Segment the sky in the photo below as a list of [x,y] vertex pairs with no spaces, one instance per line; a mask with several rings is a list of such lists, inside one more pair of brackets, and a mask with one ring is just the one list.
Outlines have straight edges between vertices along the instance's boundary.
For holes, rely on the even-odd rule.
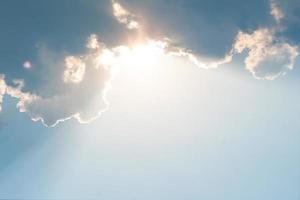
[[126,199],[219,200],[251,200],[255,199],[274,200],[300,200],[300,91],[300,61],[299,57],[300,35],[300,5],[298,0],[167,0],[46,0],[33,1],[1,0],[0,5],[0,160],[0,199]]

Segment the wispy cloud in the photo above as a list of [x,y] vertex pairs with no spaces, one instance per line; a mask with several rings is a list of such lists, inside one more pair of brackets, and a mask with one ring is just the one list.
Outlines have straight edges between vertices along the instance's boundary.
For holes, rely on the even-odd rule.
[[272,80],[276,78],[280,75],[284,74],[288,71],[293,69],[296,56],[297,58],[298,52],[297,47],[289,44],[283,40],[278,38],[274,35],[274,31],[267,29],[259,29],[250,34],[241,32],[237,36],[235,45],[234,46],[234,50],[238,53],[240,53],[246,49],[250,50],[249,51],[245,61],[246,68],[257,78],[261,79],[260,78]]
[[[135,46],[121,45],[110,48],[105,47],[105,43],[100,43],[96,35],[91,35],[88,39],[86,44],[87,48],[86,54],[80,55],[70,55],[63,57],[61,62],[53,60],[46,56],[44,64],[50,67],[55,63],[59,63],[57,69],[63,68],[62,72],[61,80],[53,80],[57,86],[56,91],[61,91],[46,97],[38,94],[23,91],[25,83],[23,80],[14,80],[12,86],[6,85],[4,76],[1,76],[0,87],[0,101],[5,94],[18,99],[17,107],[20,111],[28,114],[33,121],[40,121],[46,126],[54,127],[59,123],[73,118],[77,120],[81,123],[88,123],[98,118],[103,112],[107,110],[109,104],[106,99],[106,95],[110,88],[114,69],[134,65],[143,65],[148,59],[148,62],[159,57],[163,57],[169,59],[173,57],[183,57],[200,67],[206,66],[200,63],[192,53],[178,47],[174,47],[170,41],[157,40],[147,39],[142,43]],[[50,91],[43,91],[42,93],[46,94]]]
[[116,18],[120,23],[125,24],[128,29],[137,29],[139,28],[139,24],[136,20],[135,18],[136,18],[134,14],[131,13],[126,9],[118,2],[115,0],[110,1],[112,2],[113,13]]
[[2,105],[1,107],[3,100],[4,95],[6,92],[6,86],[5,79],[4,81],[5,76],[0,74],[0,112],[2,109]]
[[[111,84],[115,69],[119,67],[125,67],[129,65],[142,65],[146,62],[161,57],[171,59],[175,57],[180,57],[187,60],[200,68],[206,69],[217,68],[226,63],[230,63],[234,59],[234,55],[246,52],[245,63],[246,69],[252,73],[255,78],[261,79],[272,80],[285,73],[293,69],[296,57],[298,56],[298,48],[277,35],[279,22],[283,19],[284,15],[274,1],[270,1],[271,14],[278,23],[273,27],[264,27],[247,32],[243,31],[238,32],[232,45],[223,58],[217,59],[209,59],[199,53],[195,53],[191,48],[177,45],[177,41],[170,40],[166,34],[160,38],[152,37],[151,32],[141,36],[135,45],[126,43],[111,47],[107,47],[104,42],[100,42],[96,34],[90,35],[87,40],[85,53],[78,55],[60,55],[59,58],[53,58],[46,53],[41,54],[41,59],[46,68],[50,68],[55,71],[55,79],[49,82],[49,87],[43,87],[44,91],[37,92],[29,91],[25,91],[24,87],[25,83],[23,80],[13,80],[13,85],[8,85],[5,81],[5,76],[0,74],[0,110],[4,95],[8,95],[14,98],[18,99],[17,107],[19,111],[27,113],[33,121],[40,121],[46,126],[55,126],[59,123],[71,119],[75,119],[82,123],[88,123],[98,118],[102,113],[108,109],[109,104],[106,98],[108,90],[111,89]],[[135,15],[123,7],[119,2],[112,0],[111,3],[116,20],[130,29],[137,29],[141,26],[136,19]],[[29,61],[24,63],[24,67],[30,69],[33,65]]]
[[276,21],[278,23],[282,22],[281,21],[284,17],[285,16],[283,12],[279,7],[275,1],[276,0],[270,0],[270,13]]
[[[63,58],[62,67],[66,69],[62,75],[60,84],[58,86],[58,91],[64,91],[47,97],[45,97],[32,93],[23,91],[24,85],[25,83],[21,80],[14,80],[14,85],[9,86],[5,83],[4,76],[1,76],[0,85],[0,98],[1,102],[4,94],[6,94],[19,100],[17,106],[20,112],[25,112],[31,117],[33,121],[42,121],[45,126],[54,126],[63,121],[73,118],[77,119],[80,123],[87,123],[97,118],[103,111],[107,109],[108,103],[106,100],[106,93],[110,87],[111,75],[111,70],[103,66],[98,63],[98,57],[104,49],[97,48],[99,49],[88,49],[86,54],[77,56],[75,55]],[[90,39],[87,43],[91,43]],[[47,94],[47,91],[42,92]]]

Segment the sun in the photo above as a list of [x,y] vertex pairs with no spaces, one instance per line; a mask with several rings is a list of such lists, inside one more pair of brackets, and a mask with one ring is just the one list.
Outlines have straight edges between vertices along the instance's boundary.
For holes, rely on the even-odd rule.
[[99,57],[99,63],[105,66],[122,66],[122,68],[127,67],[134,68],[138,67],[140,68],[150,66],[158,63],[161,58],[166,55],[166,51],[167,43],[160,41],[149,40],[145,42],[136,43],[130,47],[128,46],[121,46],[117,47],[112,50],[105,49],[101,53]]
[[161,42],[157,41],[149,41],[145,44],[139,44],[133,47],[132,52],[132,59],[136,61],[138,63],[143,63],[146,61],[150,62],[155,61],[158,57],[162,56],[165,52],[165,44]]

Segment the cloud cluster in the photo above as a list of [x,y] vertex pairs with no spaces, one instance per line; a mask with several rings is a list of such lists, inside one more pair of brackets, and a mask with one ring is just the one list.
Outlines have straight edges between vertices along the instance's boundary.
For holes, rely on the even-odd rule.
[[[212,30],[203,29],[196,34],[201,38],[200,42],[186,43],[181,43],[176,40],[165,38],[170,38],[167,31],[159,37],[154,33],[145,27],[137,20],[136,15],[126,9],[117,0],[111,0],[112,11],[116,21],[124,25],[129,29],[141,29],[146,30],[145,35],[139,37],[136,44],[123,44],[108,48],[104,43],[99,42],[97,35],[93,34],[87,40],[85,53],[74,55],[70,54],[53,58],[45,53],[41,56],[46,68],[50,68],[55,71],[55,79],[50,79],[47,87],[42,87],[44,91],[36,92],[25,90],[25,82],[21,80],[13,80],[11,86],[6,83],[4,75],[0,75],[0,111],[4,95],[8,95],[18,100],[17,107],[19,111],[27,113],[33,121],[40,121],[46,126],[54,126],[61,122],[72,118],[77,120],[81,123],[88,123],[99,117],[108,107],[106,96],[111,85],[114,69],[118,67],[126,67],[126,65],[141,65],[161,57],[182,57],[199,67],[204,69],[215,68],[226,63],[230,63],[236,54],[245,53],[245,68],[252,73],[255,78],[271,80],[293,69],[298,52],[297,46],[291,44],[277,33],[283,30],[280,26],[285,14],[274,0],[268,0],[268,15],[273,17],[273,26],[258,26],[254,23],[250,22],[252,28],[246,31],[241,28],[236,29],[236,17],[226,19],[232,23],[226,25],[230,30],[223,33],[222,37],[216,37],[216,32],[221,32],[214,27],[208,27]],[[218,45],[227,47],[218,52],[194,48],[193,44],[205,49],[207,40],[202,36],[212,32],[211,39],[207,48],[218,49]],[[23,66],[27,69],[32,68],[32,62],[26,61]],[[197,5],[207,5],[202,1],[198,1]],[[197,25],[198,21],[190,21],[192,25]],[[178,0],[185,7],[187,2]],[[180,24],[187,29],[185,24]],[[224,39],[225,43],[219,42]],[[183,33],[182,38],[186,36]],[[210,26],[214,26],[212,22]]]
[[83,80],[86,70],[86,66],[84,62],[81,59],[74,56],[69,56],[65,58],[65,67],[64,75],[63,79],[65,83],[79,83]]
[[285,15],[274,0],[270,0],[270,15],[273,17],[277,24],[274,27],[260,28],[250,33],[239,31],[236,37],[232,52],[235,53],[241,53],[245,50],[248,50],[247,55],[244,62],[247,70],[251,72],[255,78],[259,79],[263,79],[272,80],[278,77],[278,76],[286,74],[286,72],[291,70],[294,68],[295,60],[298,55],[298,47],[290,44],[282,37],[276,36],[282,31],[281,22],[284,19]]
[[[123,0],[128,6],[133,5],[134,11],[142,15],[145,22],[143,29],[148,31],[151,36],[157,40],[164,37],[171,38],[169,41],[172,48],[169,53],[178,56],[186,57],[188,59],[200,68],[216,68],[224,64],[231,62],[235,54],[240,54],[246,50],[245,68],[251,72],[255,78],[271,80],[293,69],[296,57],[298,56],[298,50],[296,46],[289,43],[284,36],[280,36],[285,28],[281,23],[286,16],[276,0],[257,0],[243,2],[234,0],[230,0],[232,6],[228,7],[227,3],[214,0],[209,1],[201,0],[193,3],[189,3],[183,0],[176,0],[171,4],[163,5],[154,0],[150,2],[142,2],[135,0]],[[209,11],[213,8],[209,5],[213,5],[217,13]],[[243,13],[243,19],[235,15]],[[190,16],[200,16],[195,20]],[[126,11],[119,2],[118,5]],[[161,32],[157,38],[156,32]],[[223,4],[216,8],[215,5]],[[270,21],[270,15],[273,20]],[[200,10],[195,9],[197,6]],[[221,12],[217,12],[221,8]],[[252,10],[256,10],[255,14]]]
[[1,106],[3,101],[3,97],[6,92],[6,84],[4,79],[4,75],[1,75],[0,73],[0,110],[1,112],[2,108]]
[[[72,56],[68,56],[63,59],[64,61],[61,67],[66,69],[65,70],[62,77],[62,81],[59,87],[62,92],[49,97],[45,97],[23,91],[24,83],[22,80],[13,80],[14,86],[9,86],[5,83],[4,76],[1,76],[0,81],[0,104],[5,94],[18,99],[18,103],[17,106],[20,112],[25,112],[30,116],[33,121],[41,121],[46,126],[54,126],[63,121],[73,118],[77,119],[80,123],[87,123],[95,119],[107,108],[108,104],[105,98],[106,97],[106,93],[110,87],[110,83],[112,76],[110,69],[101,65],[100,64],[98,59],[101,54],[105,50],[98,44],[97,48],[90,48],[85,55]],[[95,41],[88,40],[88,44]],[[94,36],[89,39],[95,39],[95,36]]]
[[276,0],[270,0],[270,13],[276,21],[278,23],[280,23],[283,18],[284,18],[284,14],[282,10],[280,9],[275,1]]
[[128,29],[138,29],[139,27],[139,23],[134,19],[136,18],[134,14],[131,13],[126,9],[118,2],[115,0],[110,1],[112,2],[113,13],[116,18],[120,23],[125,24]]
[[284,74],[288,71],[293,69],[296,57],[298,56],[298,51],[296,46],[293,46],[286,42],[276,37],[274,31],[267,29],[259,29],[250,34],[241,32],[237,35],[236,41],[234,45],[234,50],[238,53],[242,53],[246,49],[248,50],[248,54],[245,60],[246,69],[250,71],[256,78],[263,79],[261,78],[272,80],[280,75]]
[[142,19],[143,30],[149,37],[160,40],[162,38],[167,37],[178,46],[188,50],[198,57],[198,60],[205,64],[210,64],[224,59],[229,53],[238,31],[246,31],[253,30],[275,22],[271,18],[269,13],[270,9],[269,0],[253,0],[249,1],[233,0],[199,0],[195,1],[179,0],[167,0],[163,2],[160,0],[120,0],[119,2]]
[[[63,69],[62,72],[61,80],[53,80],[54,85],[58,87],[52,95],[46,96],[23,91],[25,84],[23,80],[13,80],[13,85],[7,85],[4,76],[0,76],[0,105],[5,94],[18,99],[17,107],[20,111],[28,114],[33,121],[41,121],[45,126],[50,127],[56,126],[59,123],[73,118],[77,120],[81,123],[88,123],[98,118],[108,107],[108,103],[106,99],[107,92],[111,87],[111,82],[114,69],[120,67],[124,67],[134,65],[139,66],[156,59],[162,58],[179,57],[185,57],[195,64],[201,66],[196,57],[190,52],[181,48],[176,48],[168,41],[163,41],[147,39],[144,43],[131,47],[124,45],[108,48],[104,44],[99,42],[96,35],[91,35],[88,39],[86,46],[88,49],[86,54],[80,55],[69,55],[60,59],[63,61],[44,61],[51,64],[55,63],[59,63],[57,69]],[[44,91],[45,95],[51,91]]]
[[86,53],[82,55],[68,55],[62,58],[61,61],[55,61],[51,59],[44,62],[45,65],[58,63],[57,67],[52,67],[62,73],[61,78],[50,83],[50,88],[57,87],[53,92],[44,90],[43,94],[54,93],[48,96],[23,91],[25,84],[23,80],[13,80],[13,85],[7,85],[3,75],[0,76],[0,105],[5,94],[18,99],[17,107],[20,111],[28,114],[33,121],[41,121],[46,127],[54,127],[59,123],[73,118],[77,120],[81,123],[88,123],[98,118],[104,111],[108,109],[108,103],[106,99],[106,95],[111,86],[111,82],[115,68],[133,65],[139,66],[161,56],[169,57],[170,56],[186,56],[185,52],[169,48],[170,44],[166,41],[162,41],[148,40],[142,44],[132,47],[124,45],[108,48],[104,44],[99,42],[96,35],[91,35],[88,39],[86,46],[88,48]]

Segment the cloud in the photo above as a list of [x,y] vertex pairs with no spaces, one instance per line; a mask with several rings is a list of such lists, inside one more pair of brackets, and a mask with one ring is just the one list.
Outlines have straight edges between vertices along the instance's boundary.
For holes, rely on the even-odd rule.
[[[41,121],[48,126],[54,126],[60,122],[73,118],[77,119],[80,123],[87,123],[99,117],[101,113],[107,109],[108,105],[106,98],[106,93],[110,87],[110,83],[112,76],[110,69],[104,66],[99,64],[98,58],[105,49],[97,48],[95,49],[89,49],[85,55],[74,56],[68,56],[64,58],[64,62],[63,64],[65,68],[63,79],[64,83],[59,85],[61,91],[49,97],[45,98],[38,96],[24,103],[24,107],[34,121]],[[99,44],[96,45],[95,41],[90,41],[96,38],[91,37],[87,44],[94,43],[93,47],[100,46]],[[75,83],[70,85],[69,83]]]
[[122,0],[121,3],[132,13],[139,17],[143,31],[150,38],[158,40],[167,37],[177,46],[186,49],[196,55],[199,60],[206,64],[222,61],[228,55],[235,40],[236,34],[240,31],[244,31],[255,30],[259,27],[264,27],[275,22],[270,17],[270,9],[269,0],[253,0],[249,1],[233,0],[222,1],[218,0],[199,0],[195,1],[179,0],[167,0],[163,2],[160,0],[151,0],[147,1],[135,0]]
[[115,0],[110,1],[112,2],[113,13],[116,18],[120,23],[125,24],[128,29],[138,29],[139,27],[139,23],[135,20],[135,16],[126,9],[118,2]]
[[[0,76],[0,104],[2,101],[3,95],[5,94],[18,99],[17,107],[19,111],[27,113],[33,121],[41,121],[46,126],[50,126],[52,127],[63,121],[73,118],[77,119],[81,123],[88,123],[100,116],[101,113],[107,109],[108,105],[106,98],[106,94],[110,87],[110,83],[112,76],[110,69],[100,64],[98,58],[105,49],[98,48],[96,49],[89,49],[85,55],[74,55],[63,58],[64,62],[59,62],[65,70],[62,77],[55,94],[44,97],[38,94],[23,91],[25,84],[23,80],[13,80],[13,85],[8,85],[5,83],[4,76]],[[52,91],[43,91],[44,95]],[[90,39],[87,43],[91,43]]]
[[[175,56],[184,57],[200,68],[208,69],[211,68],[216,68],[224,64],[228,63],[232,60],[232,56],[229,52],[224,55],[224,57],[218,58],[209,58],[204,55],[196,54],[193,50],[176,45],[176,42],[168,38],[168,34],[161,37],[155,38],[154,35],[152,39],[151,33],[144,33],[143,39],[147,41],[148,39],[151,42],[164,44],[162,48],[170,55]],[[134,28],[138,29],[142,26],[134,19],[135,15],[127,10],[127,8],[123,7],[120,3],[115,0],[112,0],[111,3],[112,3],[113,11],[114,15],[119,22],[123,24],[127,24],[128,28],[130,29]],[[133,25],[133,27],[129,26]]]
[[86,70],[86,66],[84,62],[81,59],[74,56],[69,56],[65,58],[65,68],[64,75],[63,79],[65,83],[79,83],[83,80]]
[[250,71],[256,78],[261,79],[265,79],[272,80],[279,76],[284,74],[288,71],[293,69],[295,60],[298,54],[297,47],[289,44],[283,40],[276,37],[274,31],[264,28],[266,29],[259,29],[249,34],[250,33],[239,32],[236,38],[236,41],[234,45],[234,51],[237,53],[241,53],[247,49],[248,51],[247,56],[245,60],[246,69]]
[[276,0],[270,0],[270,13],[276,21],[278,23],[282,22],[281,21],[284,17],[285,16],[282,10],[280,9],[275,1]]
[[18,99],[17,108],[18,108],[20,112],[26,112],[26,104],[27,104],[35,100],[37,97],[36,95],[28,93],[29,92],[23,92],[22,89],[23,88],[25,84],[23,80],[13,80],[13,86],[7,85],[6,88],[6,94],[14,98],[16,98]]
[[284,0],[286,1],[278,0],[272,0],[271,3],[273,2],[274,6],[275,4],[276,6],[279,11],[279,13],[283,14],[283,16],[280,20],[278,24],[279,24],[281,29],[282,29],[280,33],[282,37],[285,37],[289,42],[299,46],[300,44],[300,14],[299,16],[300,11],[300,7],[299,0]]
[[217,68],[222,65],[231,62],[233,57],[233,55],[230,51],[224,58],[218,59],[208,59],[204,58],[199,55],[193,53],[192,50],[179,47],[174,47],[172,43],[169,43],[168,46],[169,49],[167,50],[169,55],[173,56],[182,57],[187,59],[192,63],[198,67],[204,69],[208,69]]
[[4,95],[6,92],[6,84],[4,79],[4,75],[1,75],[0,73],[0,112],[2,109],[2,104]]
[[[20,112],[27,113],[33,121],[41,121],[46,127],[54,127],[59,123],[71,119],[75,119],[81,123],[88,123],[98,118],[102,113],[108,109],[109,104],[106,98],[107,93],[111,87],[111,83],[114,73],[114,69],[134,65],[139,66],[163,56],[167,58],[171,56],[185,56],[183,52],[176,49],[171,48],[171,44],[166,41],[161,41],[148,39],[143,43],[132,47],[125,45],[121,45],[110,48],[106,47],[104,43],[99,42],[97,36],[93,34],[88,39],[86,46],[88,48],[86,53],[81,55],[69,55],[65,56],[59,60],[55,60],[56,56],[52,56],[44,50],[41,55],[44,65],[56,72],[53,74],[63,74],[59,79],[51,79],[48,87],[42,87],[45,91],[35,93],[28,91],[24,91],[25,82],[22,80],[13,80],[13,85],[7,85],[4,80],[4,75],[0,84],[3,85],[2,95],[6,94],[14,98],[18,99],[17,107]],[[187,58],[193,54],[189,53]]]
[[[162,38],[168,38],[168,53],[177,56],[185,57],[199,67],[207,69],[212,68],[216,68],[232,61],[234,54],[242,53],[245,50],[249,50],[248,55],[245,60],[245,67],[257,78],[261,78],[271,80],[288,71],[293,69],[295,59],[298,54],[297,47],[289,43],[282,37],[276,36],[284,30],[279,23],[286,16],[276,0],[257,0],[244,2],[231,0],[233,6],[228,6],[228,4],[213,0],[209,3],[205,0],[201,0],[196,3],[187,3],[183,0],[177,0],[170,4],[163,5],[154,0],[150,2],[143,2],[135,0],[122,0],[130,9],[142,16],[145,23],[142,28],[146,30],[146,36],[158,41]],[[114,0],[112,1],[115,15],[119,21],[119,17],[135,16]],[[211,12],[210,5],[214,5],[215,10],[222,9],[222,12]],[[277,21],[275,27],[273,22],[268,20],[270,15]],[[242,20],[235,15],[242,12],[244,16]],[[194,20],[190,16],[201,16]],[[157,30],[161,30],[159,36],[156,35]],[[127,19],[123,19],[122,22],[127,22]],[[222,6],[216,7],[220,2]],[[258,11],[253,14],[253,10]],[[169,31],[174,29],[174,33]],[[154,15],[152,11],[156,11]],[[177,35],[174,40],[174,35]],[[221,25],[222,30],[219,29]]]
[[25,82],[22,80],[14,80],[12,85],[5,84],[4,76],[1,76],[0,87],[0,93],[1,101],[4,93],[14,98],[18,99],[17,107],[20,112],[27,113],[33,121],[41,121],[46,127],[54,127],[59,123],[71,119],[75,119],[82,123],[88,123],[98,118],[103,112],[107,110],[109,104],[106,99],[106,95],[111,86],[114,69],[133,65],[140,66],[146,63],[150,63],[154,60],[162,58],[183,57],[189,60],[200,67],[204,67],[192,52],[176,47],[169,41],[145,39],[146,41],[135,46],[120,45],[115,47],[109,48],[105,47],[105,44],[99,42],[96,35],[91,35],[88,39],[86,46],[88,48],[86,53],[81,55],[65,55],[60,61],[55,60],[55,56],[51,56],[44,52],[41,55],[45,65],[55,71],[55,74],[63,74],[59,79],[51,79],[48,87],[43,87],[45,91],[37,93],[28,91],[24,91]]
[[88,39],[86,46],[87,48],[93,50],[98,49],[100,48],[100,44],[99,42],[96,34],[92,34]]
[[[271,80],[288,71],[293,69],[295,59],[298,54],[296,46],[289,43],[282,37],[277,36],[283,29],[278,25],[285,16],[283,11],[275,0],[256,0],[243,2],[234,0],[231,0],[227,3],[214,0],[209,1],[201,0],[191,3],[181,0],[176,0],[171,3],[162,4],[154,0],[150,2],[143,2],[135,0],[123,0],[124,4],[130,8],[133,12],[143,17],[143,27],[147,36],[156,40],[161,40],[161,38],[169,38],[168,51],[175,56],[185,57],[199,67],[207,69],[212,68],[216,68],[232,61],[234,54],[242,53],[245,49],[249,51],[245,61],[245,67],[253,74],[255,78],[259,78]],[[125,16],[129,13],[124,7],[120,7],[120,14]],[[274,21],[270,19],[270,15],[275,19],[277,23],[274,28]],[[244,16],[241,20],[240,15]],[[255,14],[252,10],[256,10]]]
[[[236,54],[246,53],[245,64],[246,69],[252,73],[255,78],[271,80],[293,69],[298,50],[296,46],[289,43],[287,39],[279,34],[282,29],[277,29],[285,15],[274,0],[268,1],[263,0],[261,4],[256,4],[262,0],[254,0],[255,3],[248,1],[245,6],[239,6],[245,2],[230,0],[239,5],[233,7],[226,4],[216,8],[220,16],[216,16],[216,13],[211,13],[208,1],[198,1],[191,5],[184,0],[176,0],[178,8],[174,4],[162,5],[156,9],[155,0],[144,3],[140,1],[125,0],[129,6],[131,1],[138,5],[130,10],[136,11],[130,12],[115,0],[110,0],[114,17],[120,23],[126,25],[127,29],[138,29],[143,28],[143,33],[139,33],[139,37],[127,43],[119,43],[108,47],[105,43],[99,42],[96,34],[90,35],[85,45],[86,49],[83,53],[66,53],[53,56],[49,51],[42,49],[39,55],[43,66],[39,72],[46,81],[38,83],[42,85],[35,91],[27,89],[24,80],[13,80],[11,85],[6,84],[4,75],[0,75],[0,107],[5,94],[18,99],[17,107],[19,111],[27,113],[33,121],[40,121],[46,126],[55,126],[59,123],[71,119],[75,119],[82,123],[88,123],[98,118],[102,113],[108,109],[109,104],[106,99],[107,93],[111,87],[112,79],[116,68],[131,65],[139,66],[162,57],[169,58],[180,57],[188,60],[200,68],[209,69],[218,67],[226,63],[230,63]],[[143,25],[135,19],[142,13],[144,18],[150,17]],[[270,18],[270,13],[277,22],[274,28],[274,19],[270,26],[266,21],[265,14]],[[236,17],[236,12],[241,12],[247,16],[249,21]],[[31,62],[27,61],[22,65],[26,68],[32,68]],[[254,8],[263,8],[252,16]],[[148,9],[136,13],[137,9],[144,7]],[[263,23],[258,22],[261,17]],[[264,10],[267,4],[268,11]],[[151,11],[152,16],[146,13]],[[195,10],[195,6],[201,10]],[[152,11],[157,12],[152,15]],[[146,5],[150,5],[149,9]]]

